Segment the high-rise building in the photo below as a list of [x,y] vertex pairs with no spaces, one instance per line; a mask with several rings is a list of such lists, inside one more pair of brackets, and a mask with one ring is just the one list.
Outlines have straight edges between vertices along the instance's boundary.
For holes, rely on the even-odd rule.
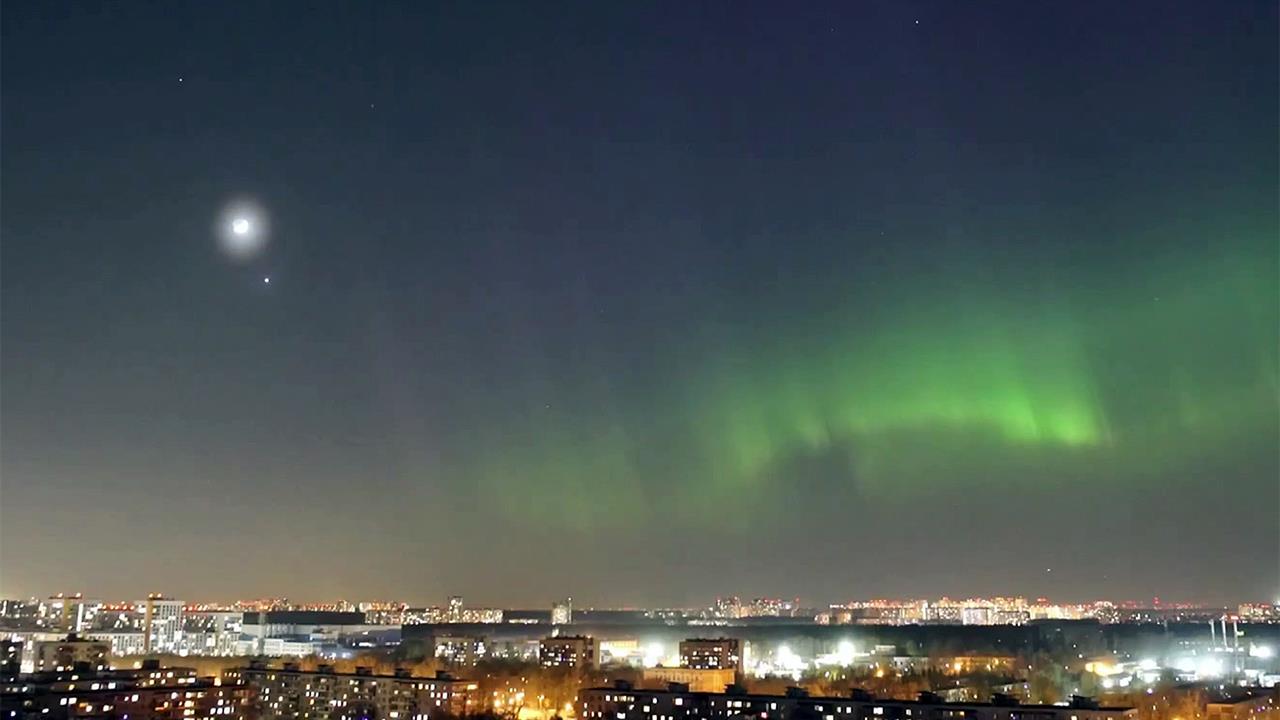
[[544,668],[591,668],[597,666],[599,661],[598,645],[593,637],[580,636],[555,636],[543,638],[539,643],[539,662]]
[[184,611],[183,601],[165,597],[159,594],[150,594],[146,600],[136,603],[136,610],[143,615],[143,625],[145,648],[146,653],[165,653],[178,651],[182,634]]
[[551,612],[551,623],[554,625],[567,625],[572,623],[572,616],[573,612],[572,605],[572,598],[567,598],[564,602],[554,603]]
[[188,654],[199,655],[215,655],[222,656],[235,654],[244,629],[244,611],[210,610],[184,612],[184,636],[181,643],[184,651]]
[[679,642],[680,667],[695,669],[724,669],[741,670],[743,656],[741,639],[722,637],[711,639],[694,638]]
[[90,629],[95,614],[101,603],[85,599],[80,593],[70,594],[59,593],[41,602],[38,609],[38,616],[40,624],[52,631],[72,633]]

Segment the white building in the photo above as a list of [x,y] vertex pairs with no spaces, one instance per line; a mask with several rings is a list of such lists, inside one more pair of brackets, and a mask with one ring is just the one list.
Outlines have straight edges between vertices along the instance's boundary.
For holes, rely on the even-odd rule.
[[85,634],[87,638],[108,643],[111,649],[111,656],[122,656],[143,655],[147,654],[145,633],[138,631],[99,631]]
[[184,605],[182,601],[164,597],[158,594],[152,594],[145,600],[136,602],[136,610],[143,615],[143,628],[146,644],[146,653],[175,653],[179,651],[184,617]]
[[54,631],[74,633],[89,629],[92,625],[94,617],[101,606],[101,602],[84,598],[81,594],[67,594],[59,593],[40,602],[37,611],[38,621],[42,627]]
[[300,640],[284,638],[266,638],[261,641],[260,654],[271,657],[298,656],[297,657],[312,655],[319,653],[323,643],[311,640]]

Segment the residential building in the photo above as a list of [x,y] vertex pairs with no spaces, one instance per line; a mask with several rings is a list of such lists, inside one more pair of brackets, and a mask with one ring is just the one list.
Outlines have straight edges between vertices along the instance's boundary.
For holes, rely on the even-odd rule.
[[222,656],[234,654],[244,627],[244,612],[224,610],[200,610],[185,612],[184,627],[183,652],[195,655],[209,655]]
[[543,638],[539,643],[539,662],[543,667],[554,668],[587,668],[596,667],[599,662],[599,649],[594,637],[575,635],[573,636],[554,636]]
[[195,718],[210,720],[239,720],[246,718],[249,696],[246,687],[227,681],[217,682],[211,677],[198,677],[192,668],[162,667],[153,660],[147,661],[138,669],[94,671],[83,666],[67,670],[26,674],[14,681],[0,684],[0,715],[6,718],[61,720],[69,718],[129,718],[133,720],[189,720]]
[[433,653],[436,658],[450,665],[459,665],[468,666],[473,665],[486,656],[486,645],[484,637],[460,635],[438,635],[433,638]]
[[185,630],[180,642],[178,654],[184,656],[226,656],[235,655],[240,637],[238,633],[234,634],[226,632],[210,631],[197,631]]
[[40,602],[38,609],[39,624],[48,630],[69,633],[79,632],[92,626],[94,616],[101,603],[85,599],[81,593],[69,594],[59,593]]
[[680,666],[685,668],[698,669],[729,669],[740,672],[743,664],[742,642],[737,638],[722,637],[711,639],[689,639],[679,643]]
[[143,627],[146,653],[178,653],[183,628],[184,606],[183,602],[157,594],[150,594],[147,599],[136,603],[136,610],[143,615]]
[[85,637],[89,639],[108,643],[110,647],[110,655],[117,657],[134,656],[147,654],[146,634],[141,631],[97,631],[86,633]]
[[426,720],[428,715],[443,712],[458,716],[471,712],[478,702],[476,682],[455,678],[447,673],[438,673],[432,678],[413,677],[408,670],[397,670],[391,675],[376,675],[368,667],[360,667],[353,673],[337,673],[331,665],[322,665],[316,671],[303,671],[294,663],[285,663],[278,669],[256,661],[246,668],[231,671],[223,677],[247,685],[253,692],[255,717],[267,720],[306,718],[313,720],[339,720],[356,717],[399,718],[409,720]]
[[436,606],[427,608],[405,608],[402,615],[404,625],[432,624],[480,624],[503,623],[504,611],[496,608],[481,608],[465,607],[462,596],[450,596],[445,607]]
[[621,680],[612,687],[591,688],[579,692],[578,717],[583,720],[671,720],[755,717],[776,720],[951,720],[1136,720],[1138,713],[1134,707],[1100,707],[1087,698],[1074,698],[1069,705],[1021,705],[1009,698],[997,703],[949,703],[933,693],[921,693],[918,700],[879,699],[863,691],[854,691],[847,697],[812,697],[799,688],[792,688],[784,695],[749,694],[744,692],[711,693],[695,692],[686,685],[673,683],[665,690],[637,690],[629,683]]

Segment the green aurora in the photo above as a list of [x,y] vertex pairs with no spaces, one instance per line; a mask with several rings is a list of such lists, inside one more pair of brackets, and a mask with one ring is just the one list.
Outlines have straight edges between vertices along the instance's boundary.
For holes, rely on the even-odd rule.
[[656,520],[693,524],[717,514],[730,529],[787,498],[788,490],[808,476],[829,497],[909,503],[938,491],[1076,483],[1082,486],[1209,481],[1194,470],[1204,463],[1229,466],[1241,456],[1276,467],[1273,444],[1277,431],[1277,281],[1274,239],[1262,231],[1234,244],[1230,252],[1206,247],[1202,257],[1167,258],[1085,281],[1072,293],[981,277],[982,273],[918,272],[897,290],[877,288],[874,316],[849,307],[814,312],[798,324],[750,323],[706,334],[699,370],[666,387],[659,415],[622,411],[592,394],[590,404],[571,404],[549,421],[507,428],[492,439],[510,450],[478,463],[482,490],[513,518],[558,518],[583,531],[605,526],[639,526]]

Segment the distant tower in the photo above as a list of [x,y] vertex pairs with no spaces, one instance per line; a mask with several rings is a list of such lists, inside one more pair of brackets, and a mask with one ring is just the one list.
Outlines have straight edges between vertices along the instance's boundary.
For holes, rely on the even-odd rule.
[[572,623],[572,616],[573,612],[572,605],[572,599],[571,597],[562,602],[553,604],[551,612],[551,623],[554,625],[567,625]]
[[447,614],[447,621],[453,623],[461,622],[463,618],[464,601],[462,596],[450,596],[448,599]]

